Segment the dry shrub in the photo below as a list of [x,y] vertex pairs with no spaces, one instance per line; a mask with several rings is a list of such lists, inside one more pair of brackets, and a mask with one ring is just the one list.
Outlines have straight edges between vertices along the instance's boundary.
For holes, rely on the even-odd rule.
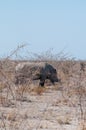
[[6,97],[2,96],[0,96],[0,104],[3,104],[1,105],[5,104],[6,100]]
[[29,88],[25,85],[19,85],[18,87],[17,85],[16,94],[16,98],[17,100],[26,101],[27,100],[26,97],[26,93],[29,92]]
[[75,92],[77,95],[86,96],[86,88],[83,86],[80,87],[75,89]]
[[12,81],[14,77],[14,72],[8,71],[9,72],[4,72],[10,81]]
[[69,98],[70,97],[77,95],[76,96],[82,95],[80,96],[85,96],[86,94],[86,88],[84,87],[82,87],[78,88],[78,86],[75,88],[73,88],[72,86],[67,88],[69,89],[69,90],[67,94]]
[[57,119],[57,120],[60,125],[64,125],[65,124],[69,125],[70,124],[72,119],[70,117],[66,116],[67,117],[61,116]]
[[43,87],[37,86],[33,84],[27,85],[29,84],[25,84],[23,85],[19,85],[17,89],[16,90],[16,94],[21,96],[21,97],[25,96],[23,95],[27,93],[28,94],[29,93],[30,94],[34,93],[32,94],[36,94],[40,95],[46,91],[46,87]]
[[68,79],[71,75],[72,77],[73,72],[74,64],[75,66],[75,61],[70,60],[66,60],[64,61],[60,61],[59,64],[59,69],[61,74],[63,78],[64,79]]
[[76,130],[86,130],[86,122],[84,121],[80,121],[78,127],[78,129]]
[[18,94],[22,95],[26,93],[31,93],[34,89],[35,87],[36,89],[36,86],[32,84],[28,85],[30,84],[20,84],[22,85],[18,85],[16,90],[16,94]]
[[15,121],[17,116],[16,112],[14,110],[8,113],[7,114],[6,119],[11,121]]
[[11,121],[15,121],[17,116],[18,116],[18,115],[15,110],[13,110],[9,111],[7,114],[7,112],[2,114],[1,117],[1,119],[3,119]]
[[27,87],[24,85],[19,85],[17,89],[16,88],[16,93],[21,95],[26,92],[27,92]]
[[35,93],[36,94],[41,95],[46,91],[46,87],[37,87],[33,88],[31,92]]
[[4,107],[8,107],[12,105],[14,105],[11,101],[11,100],[6,97],[2,96],[0,96],[0,105]]
[[6,84],[2,82],[0,82],[0,91],[1,93],[3,89],[6,88]]
[[68,99],[60,99],[58,100],[52,103],[54,104],[51,105],[55,106],[62,105],[60,104],[65,105],[69,104],[68,103]]

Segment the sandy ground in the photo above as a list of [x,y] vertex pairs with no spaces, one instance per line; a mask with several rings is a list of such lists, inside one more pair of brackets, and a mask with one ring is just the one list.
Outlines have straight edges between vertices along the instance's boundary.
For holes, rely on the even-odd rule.
[[[53,86],[49,87],[46,87],[46,91],[45,89],[43,93],[38,94],[35,92],[34,91],[29,93],[25,92],[22,98],[14,100],[10,100],[12,101],[6,106],[5,105],[7,104],[2,104],[4,105],[0,107],[0,130],[83,130],[83,126],[84,128],[84,130],[86,129],[85,125],[86,121],[85,123],[86,120],[82,120],[86,117],[83,118],[82,116],[86,116],[84,115],[81,116],[81,113],[79,101],[78,97],[72,93],[68,95],[68,90],[66,93],[60,86],[57,90],[55,89],[52,90]],[[85,111],[84,109],[86,109],[86,97],[84,100],[83,98],[83,113],[85,114],[86,110]]]

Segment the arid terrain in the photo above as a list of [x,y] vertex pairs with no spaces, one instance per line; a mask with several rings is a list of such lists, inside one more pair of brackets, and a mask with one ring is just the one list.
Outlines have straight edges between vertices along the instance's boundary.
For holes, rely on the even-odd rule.
[[22,85],[16,85],[14,84],[15,76],[15,67],[18,63],[20,61],[6,60],[1,60],[0,63],[0,130],[86,130],[86,62],[84,61],[65,60],[63,61],[49,61],[49,63],[53,65],[57,70],[58,76],[61,80],[61,82],[59,82],[54,85],[53,85],[48,81],[46,81],[45,86],[46,87],[39,87],[38,83],[40,82],[38,81],[32,81]]

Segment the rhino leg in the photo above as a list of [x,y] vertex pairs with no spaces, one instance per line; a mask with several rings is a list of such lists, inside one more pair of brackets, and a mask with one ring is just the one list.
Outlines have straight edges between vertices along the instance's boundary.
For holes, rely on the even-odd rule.
[[45,80],[40,80],[39,86],[43,87],[45,82]]
[[43,75],[40,76],[40,81],[39,86],[42,86],[43,88],[45,81],[46,77]]

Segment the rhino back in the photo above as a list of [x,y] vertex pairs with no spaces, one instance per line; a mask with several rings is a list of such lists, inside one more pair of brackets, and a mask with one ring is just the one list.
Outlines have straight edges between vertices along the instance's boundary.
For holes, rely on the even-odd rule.
[[44,69],[45,67],[45,63],[43,62],[35,62],[37,63],[33,62],[22,62],[24,63],[19,63],[16,67],[15,69],[16,73],[16,74],[21,75],[28,76],[31,77],[29,76],[39,75],[43,67]]

